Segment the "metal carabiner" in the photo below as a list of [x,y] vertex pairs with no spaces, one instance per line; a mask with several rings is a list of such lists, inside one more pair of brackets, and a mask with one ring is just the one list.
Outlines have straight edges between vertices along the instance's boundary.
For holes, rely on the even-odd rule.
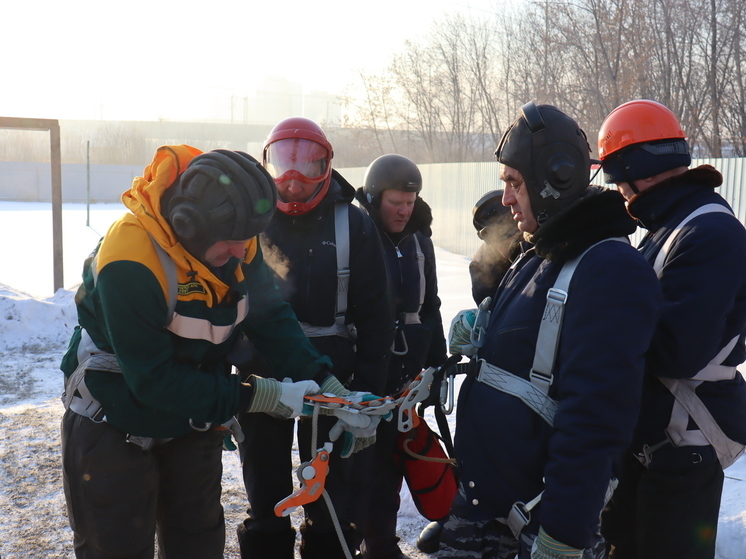
[[198,425],[194,423],[192,419],[190,417],[189,422],[189,424],[192,429],[199,432],[204,432],[208,431],[211,427],[212,424],[209,422],[202,424]]
[[[408,354],[408,346],[406,338],[403,329],[397,328],[394,340],[391,347],[391,352],[393,355],[402,356]],[[396,350],[396,339],[401,333],[401,338],[404,348],[401,352]]]

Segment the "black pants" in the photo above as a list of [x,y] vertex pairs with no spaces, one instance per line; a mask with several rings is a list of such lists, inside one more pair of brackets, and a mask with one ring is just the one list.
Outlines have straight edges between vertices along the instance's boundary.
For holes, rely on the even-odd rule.
[[[287,497],[299,487],[292,464],[292,452],[296,421],[277,419],[262,413],[243,413],[238,417],[246,439],[239,446],[244,480],[249,506],[247,512],[249,517],[243,522],[247,530],[268,533],[286,532],[290,525],[290,517],[279,518],[274,513],[274,507],[281,500]],[[325,488],[331,499],[342,528],[350,527],[350,516],[348,507],[351,461],[340,457],[341,446],[337,445],[332,452]],[[304,538],[315,532],[324,533],[334,533],[334,527],[325,500],[321,498],[305,506],[306,526]],[[312,418],[303,418],[297,422],[300,455],[301,461],[311,460],[311,440]],[[317,448],[321,448],[328,439],[328,432],[337,420],[333,417],[319,417]]]
[[64,489],[70,524],[74,534],[75,555],[79,559],[153,559],[157,532],[160,559],[222,559],[225,539],[224,517],[221,502],[222,450],[223,435],[216,431],[194,432],[145,451],[140,447],[125,440],[125,434],[105,423],[96,423],[69,410],[62,419],[61,432]]
[[[631,453],[626,453],[619,485],[602,516],[602,533],[611,549],[610,557],[614,559],[713,559],[715,555],[715,542],[724,475],[719,462],[712,459],[678,468],[654,469],[645,468]],[[683,447],[670,452],[694,454]]]
[[403,479],[403,470],[396,460],[396,445],[398,434],[396,415],[391,422],[381,421],[377,429],[375,445],[357,453],[353,458],[357,475],[353,482],[353,491],[357,498],[354,515],[354,519],[363,539],[361,550],[365,559],[385,559],[401,553],[398,543],[399,539],[396,534],[398,512],[400,504],[400,491]]

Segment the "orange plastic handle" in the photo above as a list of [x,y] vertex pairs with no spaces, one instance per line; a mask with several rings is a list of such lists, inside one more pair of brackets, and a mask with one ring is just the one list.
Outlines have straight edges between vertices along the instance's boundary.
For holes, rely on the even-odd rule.
[[313,460],[309,463],[301,464],[298,470],[298,476],[301,482],[301,488],[286,498],[277,503],[274,509],[275,515],[279,517],[284,517],[289,516],[294,509],[298,507],[315,501],[322,495],[329,468],[329,459],[330,455],[327,450],[321,449]]

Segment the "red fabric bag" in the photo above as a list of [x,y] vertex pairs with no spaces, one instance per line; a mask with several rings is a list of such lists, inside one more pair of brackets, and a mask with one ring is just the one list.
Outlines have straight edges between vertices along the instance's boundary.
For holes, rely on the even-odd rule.
[[416,507],[422,516],[431,521],[441,520],[449,514],[452,502],[457,492],[457,482],[454,461],[448,458],[441,444],[440,438],[433,432],[422,417],[418,417],[419,421],[411,431],[399,434],[397,442],[397,459],[403,470],[404,476]]

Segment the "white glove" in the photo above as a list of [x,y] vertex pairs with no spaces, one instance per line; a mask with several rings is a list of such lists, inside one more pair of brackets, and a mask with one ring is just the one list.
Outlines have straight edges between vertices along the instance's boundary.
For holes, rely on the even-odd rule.
[[254,394],[247,411],[251,413],[262,412],[272,414],[282,418],[296,418],[302,413],[304,396],[319,393],[319,387],[317,383],[311,380],[294,382],[286,377],[281,384],[278,380],[259,377],[252,375],[250,381],[254,387]]
[[239,443],[243,442],[245,438],[244,434],[240,425],[236,418],[232,417],[228,422],[221,424],[220,430],[228,432],[224,438],[223,449],[227,451],[235,451],[237,448],[232,439]]
[[375,443],[376,439],[376,431],[382,415],[370,415],[343,410],[335,410],[334,415],[339,418],[337,422],[330,431],[329,438],[332,442],[337,441],[343,434],[341,457],[346,459],[353,454]]
[[453,355],[473,356],[477,354],[478,348],[472,344],[472,333],[476,319],[476,315],[477,309],[466,309],[458,312],[451,323],[449,334],[449,353]]

